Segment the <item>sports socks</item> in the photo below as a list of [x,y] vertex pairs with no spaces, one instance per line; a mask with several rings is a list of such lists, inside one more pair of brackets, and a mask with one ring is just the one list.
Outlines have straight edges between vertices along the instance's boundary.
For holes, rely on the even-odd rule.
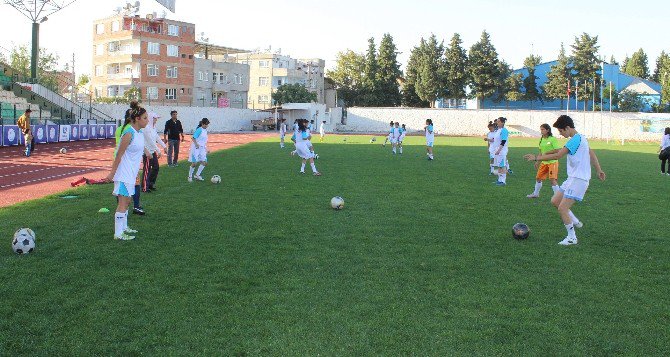
[[301,167],[300,172],[304,173],[305,169],[305,165],[306,165],[304,161],[301,165]]
[[542,182],[536,182],[535,187],[535,191],[534,189],[533,195],[539,195],[541,189],[543,184]]
[[[310,163],[313,174],[314,173],[318,172],[314,163],[312,162]],[[304,170],[304,165],[303,168]]]
[[195,169],[195,167],[191,166],[190,165],[189,172],[189,177],[192,177]]
[[566,229],[568,234],[568,238],[576,238],[576,235],[573,222],[569,224],[565,224]]
[[499,182],[506,183],[506,178],[507,174],[505,173],[501,174],[499,174]]
[[554,195],[557,191],[558,192],[560,187],[557,185],[552,185],[552,188]]
[[580,222],[579,220],[570,209],[568,212],[568,213],[570,217],[572,223],[575,224],[579,224]]
[[205,167],[204,165],[200,165],[198,168],[197,172],[196,173],[197,176],[200,176]]
[[120,212],[116,212],[115,215],[115,231],[114,235],[118,237],[122,235],[125,229],[124,224],[125,226],[126,213]]

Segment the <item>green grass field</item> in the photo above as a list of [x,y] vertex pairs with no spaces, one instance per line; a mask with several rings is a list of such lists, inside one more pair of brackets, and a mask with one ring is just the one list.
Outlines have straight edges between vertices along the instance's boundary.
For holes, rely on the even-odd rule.
[[[324,143],[316,143],[322,177],[298,174],[300,160],[279,149],[275,139],[211,154],[205,176],[222,175],[223,183],[186,182],[187,165],[161,169],[157,192],[142,196],[148,216],[130,215],[129,224],[140,232],[134,242],[113,241],[113,215],[97,213],[100,207],[115,208],[110,185],[73,189],[78,199],[47,198],[0,210],[0,236],[5,241],[0,257],[0,355],[570,355],[670,355],[670,250],[667,215],[669,177],[660,177],[655,144],[610,145],[592,142],[608,178],[604,183],[593,178],[585,201],[573,209],[586,226],[577,232],[580,244],[569,248],[557,245],[566,232],[550,201],[551,188],[546,183],[539,199],[529,200],[524,196],[532,191],[535,173],[531,163],[522,162],[522,154],[536,151],[537,140],[511,139],[510,159],[513,171],[506,187],[496,187],[488,173],[486,148],[480,138],[437,138],[435,162],[426,161],[423,137],[409,137],[402,157],[363,136],[331,137]],[[15,256],[9,247],[13,231],[25,225],[37,232],[37,252],[28,256]],[[527,241],[512,240],[511,227],[516,222],[526,222],[533,232]],[[346,209],[336,212],[329,207],[330,198],[338,194],[345,198]],[[560,182],[565,178],[565,162],[561,162]]]

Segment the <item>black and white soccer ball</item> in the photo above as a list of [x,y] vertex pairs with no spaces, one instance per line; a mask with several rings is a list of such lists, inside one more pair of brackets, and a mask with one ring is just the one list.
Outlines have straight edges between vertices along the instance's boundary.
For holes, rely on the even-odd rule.
[[512,229],[513,237],[518,240],[524,240],[528,238],[530,234],[530,230],[528,226],[526,224],[522,223],[516,223],[513,227]]
[[58,151],[62,154],[66,154],[67,153],[67,149],[63,147],[64,148],[62,148]]
[[376,142],[376,137],[372,137],[370,140],[370,143],[372,143]]
[[19,229],[15,234],[12,240],[12,247],[13,251],[17,254],[24,255],[33,252],[35,248],[35,244],[34,235],[31,236],[28,231],[32,232],[32,230],[26,229]]
[[32,229],[28,228],[20,228],[15,232],[14,237],[16,237],[22,235],[28,235],[31,239],[36,240],[36,236],[34,231]]
[[315,153],[314,152],[313,158],[315,159],[319,159],[319,155]]
[[342,197],[336,196],[331,199],[331,206],[333,209],[340,210],[344,208],[344,201]]
[[211,179],[211,182],[215,184],[219,184],[221,181],[222,180],[220,176],[218,175],[213,175]]

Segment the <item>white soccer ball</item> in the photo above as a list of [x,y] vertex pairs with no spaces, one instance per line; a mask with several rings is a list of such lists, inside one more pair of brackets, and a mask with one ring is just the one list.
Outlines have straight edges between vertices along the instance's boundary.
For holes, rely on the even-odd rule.
[[25,235],[29,236],[32,240],[36,240],[36,236],[33,230],[29,228],[21,228],[17,230],[14,235],[15,238],[19,236]]
[[16,234],[12,240],[12,248],[15,253],[23,255],[31,253],[35,248],[35,242],[33,238],[29,235],[24,233],[25,234]]
[[60,151],[61,154],[66,154],[67,152],[66,148],[61,148]]
[[314,159],[319,159],[319,155],[315,153],[314,155]]
[[338,210],[342,209],[344,206],[344,201],[342,197],[337,196],[332,198],[330,203],[332,208]]
[[219,184],[221,181],[222,180],[220,176],[218,175],[213,175],[211,179],[211,182],[215,184]]

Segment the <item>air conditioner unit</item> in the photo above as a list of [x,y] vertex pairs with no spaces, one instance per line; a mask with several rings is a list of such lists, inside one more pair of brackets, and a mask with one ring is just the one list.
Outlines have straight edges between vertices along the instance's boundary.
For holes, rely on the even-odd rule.
[[154,14],[147,14],[146,17],[146,19],[151,20],[152,20],[156,17],[155,16]]

